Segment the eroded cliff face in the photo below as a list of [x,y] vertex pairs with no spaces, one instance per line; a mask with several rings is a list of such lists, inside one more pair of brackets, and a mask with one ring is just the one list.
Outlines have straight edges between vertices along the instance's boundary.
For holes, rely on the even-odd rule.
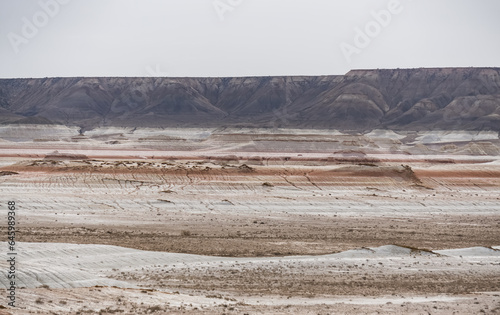
[[343,76],[214,78],[55,78],[35,79],[0,79],[0,123],[52,123],[78,126],[88,129],[100,126],[157,127],[237,126],[263,127],[326,128],[345,130],[368,130],[378,128],[418,130],[451,129],[482,130],[500,130],[500,68],[443,68],[437,69],[355,70]]

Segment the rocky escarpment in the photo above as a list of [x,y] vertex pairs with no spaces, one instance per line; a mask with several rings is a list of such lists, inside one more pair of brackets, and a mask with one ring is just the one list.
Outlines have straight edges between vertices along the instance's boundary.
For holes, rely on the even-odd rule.
[[327,128],[345,130],[368,130],[378,128],[418,130],[453,129],[480,130],[500,130],[500,68],[442,68],[436,69],[354,70],[343,76],[249,77],[239,78],[71,78],[17,79],[0,79],[0,123],[52,123],[78,126],[89,129],[99,126],[155,127],[237,126],[256,127]]

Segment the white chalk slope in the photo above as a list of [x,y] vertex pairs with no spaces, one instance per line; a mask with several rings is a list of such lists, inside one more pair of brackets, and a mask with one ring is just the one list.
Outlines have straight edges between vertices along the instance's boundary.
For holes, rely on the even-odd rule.
[[[494,265],[500,263],[500,247],[492,248],[478,247],[463,249],[442,250],[433,252],[417,250],[393,245],[371,248],[365,248],[328,255],[318,256],[304,256],[249,258],[230,258],[159,252],[152,252],[107,245],[87,245],[52,243],[17,243],[16,248],[16,281],[17,287],[35,288],[44,285],[54,288],[68,288],[100,286],[113,286],[125,288],[136,288],[136,284],[114,280],[107,276],[118,271],[132,271],[136,269],[162,266],[171,268],[191,266],[201,268],[211,266],[228,266],[236,263],[241,264],[253,264],[261,266],[279,263],[296,263],[305,264],[331,262],[340,264],[355,260],[386,260],[396,264],[401,264],[407,259],[424,259],[437,262],[441,259],[461,259],[480,260]],[[5,250],[0,256],[0,288],[9,288],[7,276],[9,265],[7,261],[9,257]],[[1,242],[0,248],[8,249],[7,243]]]

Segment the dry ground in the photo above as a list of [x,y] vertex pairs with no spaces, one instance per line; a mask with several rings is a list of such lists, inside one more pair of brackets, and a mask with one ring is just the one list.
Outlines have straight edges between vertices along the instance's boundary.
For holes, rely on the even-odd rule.
[[28,242],[62,242],[116,245],[139,249],[225,256],[256,256],[326,254],[360,247],[393,244],[419,248],[438,249],[497,245],[500,238],[499,202],[500,198],[500,166],[455,164],[432,166],[422,163],[413,163],[410,168],[387,162],[378,165],[276,166],[256,166],[200,161],[145,162],[141,161],[44,161],[23,161],[13,166],[4,167],[2,171],[19,173],[1,177],[7,194],[15,195],[20,207],[20,240]]
[[[226,314],[461,314],[499,313],[500,263],[497,257],[426,257],[413,255],[401,260],[393,257],[309,263],[317,256],[368,247],[372,248],[392,244],[420,250],[438,251],[443,249],[500,246],[500,165],[497,154],[498,140],[480,144],[461,141],[420,146],[406,144],[418,138],[383,139],[377,144],[362,137],[341,136],[333,142],[330,135],[318,142],[305,136],[294,143],[291,136],[260,136],[234,143],[226,142],[232,136],[210,137],[198,143],[175,141],[176,152],[150,149],[156,144],[137,142],[140,147],[136,151],[131,144],[116,150],[72,150],[69,154],[46,153],[52,145],[61,150],[74,144],[59,143],[24,144],[0,143],[0,184],[4,198],[15,200],[18,206],[18,242],[105,244],[150,251],[247,258],[279,259],[292,255],[314,255],[299,263],[272,261],[262,264],[198,266],[145,265],[141,268],[118,268],[110,271],[96,270],[109,278],[133,284],[141,288],[27,288],[19,290],[23,307],[15,313],[66,314],[105,313]],[[121,136],[106,136],[103,141],[124,141]],[[337,146],[339,154],[324,153],[331,146]],[[431,150],[444,150],[441,155],[422,155]],[[0,232],[5,235],[5,226],[1,225]]]

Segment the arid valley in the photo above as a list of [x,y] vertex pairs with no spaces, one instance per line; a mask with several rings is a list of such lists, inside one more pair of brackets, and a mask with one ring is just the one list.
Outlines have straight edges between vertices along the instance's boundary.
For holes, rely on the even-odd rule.
[[0,0],[0,297],[0,315],[377,315],[500,315],[500,18],[500,1],[444,0],[317,0],[189,0]]
[[[497,132],[448,131],[436,132],[400,132],[377,130],[367,133],[345,133],[329,130],[251,129],[165,129],[99,128],[83,133],[76,128],[48,125],[10,125],[2,127],[0,182],[3,198],[14,199],[18,207],[18,308],[14,314],[105,314],[109,313],[206,314],[475,314],[500,312],[500,142]],[[7,270],[6,255],[2,253],[2,271]]]

